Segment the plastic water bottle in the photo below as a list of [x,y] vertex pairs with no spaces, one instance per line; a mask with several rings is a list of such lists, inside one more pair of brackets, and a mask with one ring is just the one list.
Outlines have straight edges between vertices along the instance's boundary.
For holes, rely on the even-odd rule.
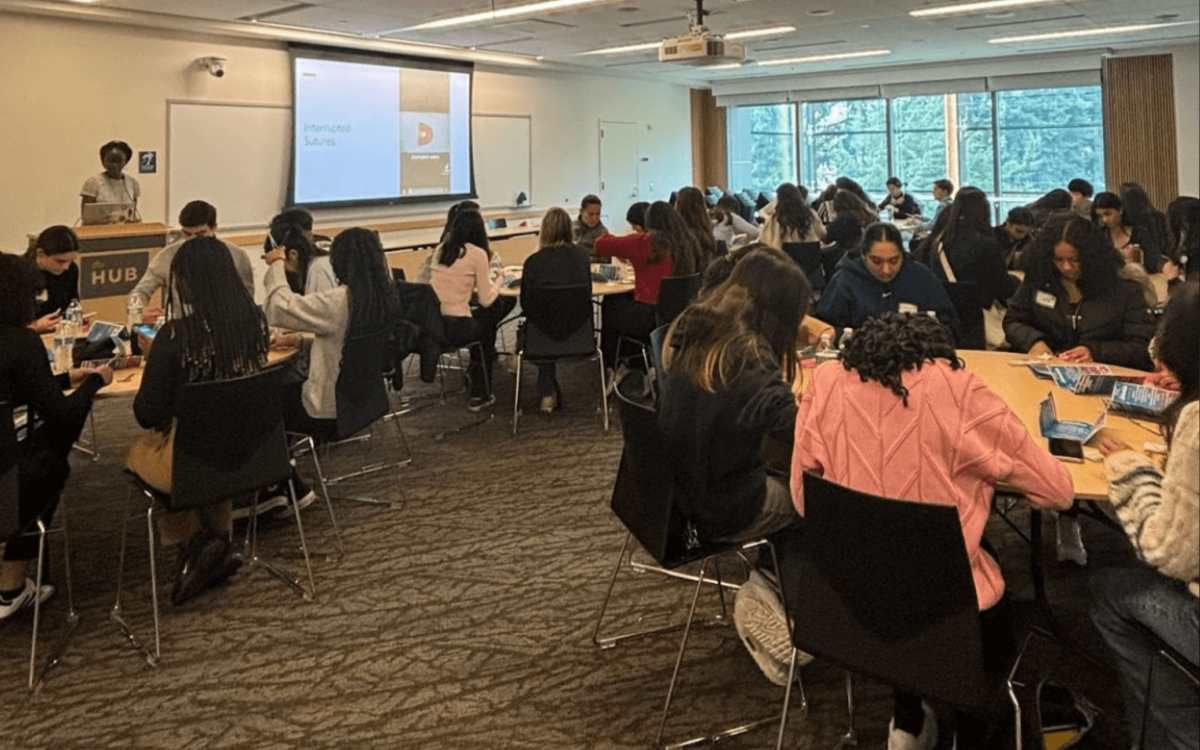
[[837,358],[838,354],[833,344],[833,332],[827,331],[821,335],[820,340],[815,352],[815,358],[820,362],[832,360]]
[[75,338],[74,334],[66,330],[70,326],[62,325],[52,338],[54,358],[53,371],[57,374],[66,373],[70,371],[73,365],[73,351]]
[[78,299],[73,299],[67,307],[64,313],[63,320],[63,324],[66,328],[66,332],[73,336],[77,336],[81,334],[82,330],[83,314],[82,307]]
[[135,294],[131,294],[127,301],[127,327],[129,331],[131,339],[134,337],[134,327],[142,323],[144,307],[140,297]]

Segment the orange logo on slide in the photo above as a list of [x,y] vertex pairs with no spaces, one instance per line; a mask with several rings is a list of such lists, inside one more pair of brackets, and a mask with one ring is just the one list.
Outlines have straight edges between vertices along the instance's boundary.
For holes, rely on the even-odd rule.
[[418,145],[423,146],[428,145],[434,139],[434,132],[431,126],[419,122],[418,127]]

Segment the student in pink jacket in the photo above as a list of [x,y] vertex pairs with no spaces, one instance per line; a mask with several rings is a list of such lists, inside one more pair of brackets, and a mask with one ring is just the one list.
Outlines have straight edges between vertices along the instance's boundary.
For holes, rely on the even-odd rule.
[[[1073,497],[1073,483],[1064,466],[1036,444],[1018,417],[958,360],[949,332],[933,318],[886,313],[863,324],[851,339],[840,362],[817,367],[798,409],[791,475],[791,490],[798,512],[804,514],[803,473],[810,470],[842,485],[879,496],[957,506],[973,574],[986,641],[999,646],[1008,627],[1003,579],[998,563],[980,544],[997,484],[1023,491],[1036,508],[1069,508]],[[888,748],[933,748],[937,741],[936,721],[931,710],[916,696],[897,691]],[[959,717],[959,734],[985,731],[979,722]]]

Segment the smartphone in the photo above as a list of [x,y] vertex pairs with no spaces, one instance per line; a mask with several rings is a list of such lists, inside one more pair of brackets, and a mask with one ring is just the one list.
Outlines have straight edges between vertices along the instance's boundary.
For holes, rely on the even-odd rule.
[[153,325],[140,324],[134,326],[134,332],[149,339],[153,340],[157,332],[157,331]]
[[1060,438],[1049,438],[1049,453],[1063,461],[1078,463],[1083,463],[1083,449],[1082,445],[1079,441]]

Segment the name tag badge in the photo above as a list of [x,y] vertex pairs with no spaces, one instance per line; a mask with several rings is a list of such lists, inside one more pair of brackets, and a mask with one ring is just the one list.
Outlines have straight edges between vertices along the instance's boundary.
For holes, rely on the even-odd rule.
[[1056,299],[1055,295],[1045,291],[1039,291],[1036,295],[1036,303],[1040,306],[1052,309],[1056,306],[1057,299]]
[[917,314],[919,311],[917,305],[905,302],[900,302],[898,305],[898,312],[901,314]]

